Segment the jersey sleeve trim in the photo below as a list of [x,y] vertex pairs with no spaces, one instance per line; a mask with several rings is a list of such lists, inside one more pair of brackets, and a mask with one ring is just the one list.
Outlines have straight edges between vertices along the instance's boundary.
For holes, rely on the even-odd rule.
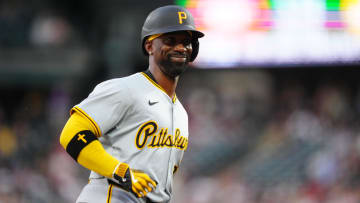
[[[145,73],[143,72],[141,72],[143,76],[145,76],[151,83],[162,91],[166,93],[166,91],[158,84]],[[172,99],[172,102],[175,103],[177,96],[176,98],[176,94]]]
[[100,137],[102,136],[101,131],[97,123],[84,111],[80,108],[76,106],[72,108],[70,112],[71,115],[74,111],[78,112],[86,117],[91,123],[95,128],[96,132],[96,134],[99,138]]

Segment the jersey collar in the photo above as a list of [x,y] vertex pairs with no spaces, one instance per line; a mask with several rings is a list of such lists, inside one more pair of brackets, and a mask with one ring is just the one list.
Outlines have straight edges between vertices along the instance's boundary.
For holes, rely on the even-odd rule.
[[[149,68],[148,70],[141,72],[150,82],[165,93],[167,92],[156,82],[156,81],[154,77],[150,71]],[[175,95],[172,99],[172,101],[174,104],[177,98],[175,93]]]

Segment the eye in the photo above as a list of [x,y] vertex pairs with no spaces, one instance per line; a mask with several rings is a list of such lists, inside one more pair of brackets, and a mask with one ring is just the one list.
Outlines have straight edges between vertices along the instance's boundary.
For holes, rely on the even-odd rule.
[[165,44],[171,46],[172,46],[176,44],[176,40],[175,37],[167,36],[169,37],[165,37],[163,41],[164,43]]
[[188,46],[191,44],[191,40],[188,38],[186,39],[184,39],[182,43],[183,45],[187,47]]

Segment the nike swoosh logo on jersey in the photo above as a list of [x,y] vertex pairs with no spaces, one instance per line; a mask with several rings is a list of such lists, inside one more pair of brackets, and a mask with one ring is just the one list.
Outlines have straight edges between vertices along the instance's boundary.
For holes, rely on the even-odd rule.
[[151,102],[153,101],[149,100],[148,104],[151,106],[157,103],[159,102],[157,101]]

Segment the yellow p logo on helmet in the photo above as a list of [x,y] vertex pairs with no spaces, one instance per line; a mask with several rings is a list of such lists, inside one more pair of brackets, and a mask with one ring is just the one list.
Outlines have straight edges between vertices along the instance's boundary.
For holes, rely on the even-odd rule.
[[179,24],[182,24],[183,23],[183,19],[186,19],[187,17],[187,16],[185,12],[180,12],[179,10],[178,14],[179,20]]

